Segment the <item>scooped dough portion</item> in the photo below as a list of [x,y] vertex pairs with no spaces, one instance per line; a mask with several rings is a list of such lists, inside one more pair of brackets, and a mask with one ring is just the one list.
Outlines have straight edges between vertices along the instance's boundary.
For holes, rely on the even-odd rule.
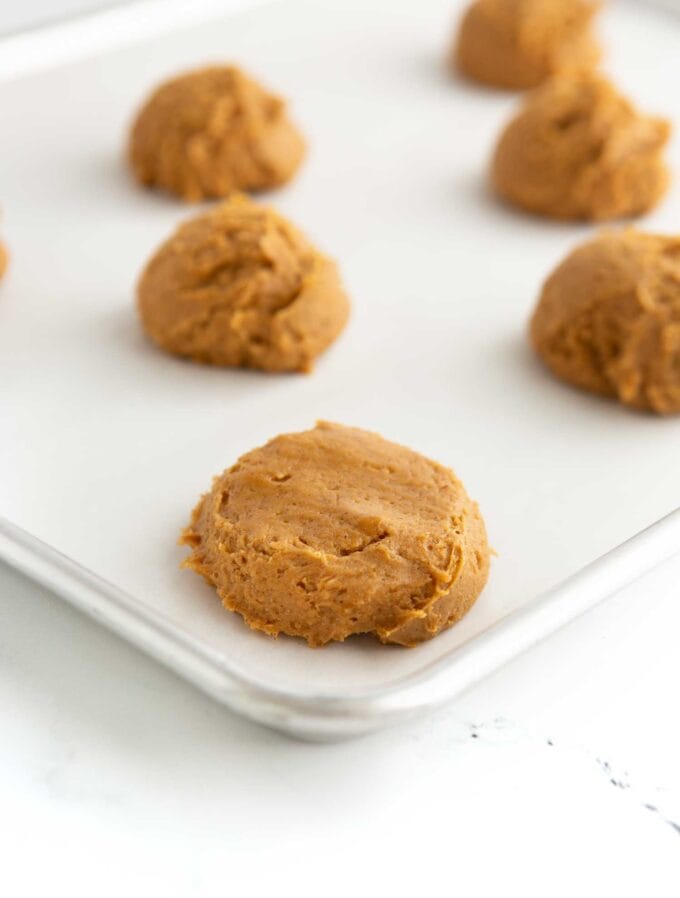
[[162,187],[188,201],[227,196],[234,190],[255,191],[281,186],[293,177],[304,155],[305,141],[287,116],[284,100],[270,93],[235,66],[213,66],[184,74],[161,85],[141,108],[132,127],[129,146],[129,161],[135,177],[142,185]]
[[592,76],[559,78],[549,82],[529,95],[523,107],[502,133],[492,163],[492,182],[499,196],[526,211],[561,219],[605,220],[642,214],[654,206],[665,192],[668,182],[668,172],[661,155],[670,135],[670,124],[665,120],[642,115],[605,79]]
[[600,56],[599,47],[591,32],[591,22],[600,5],[590,0],[476,0],[467,10],[461,22],[452,52],[452,65],[467,77],[491,86],[512,89],[524,89],[537,86],[553,74],[560,72],[587,71],[595,66]]
[[2,242],[0,242],[0,278],[2,278],[6,270],[8,263],[9,258],[6,248]]
[[250,627],[275,636],[281,633],[304,638],[313,647],[355,634],[370,633],[383,642],[410,646],[432,637],[461,618],[469,610],[487,581],[490,556],[484,523],[477,507],[453,472],[415,452],[360,429],[322,422],[310,431],[280,436],[241,457],[238,462],[214,480],[211,491],[202,497],[181,540],[193,550],[185,564],[213,585],[226,608],[240,613]]
[[139,280],[138,305],[143,327],[152,340],[164,350],[208,364],[257,368],[272,371],[309,371],[315,358],[333,342],[345,326],[349,313],[349,301],[343,289],[335,263],[317,251],[290,223],[272,209],[257,204],[240,195],[185,223],[156,251]]
[[531,340],[538,354],[557,376],[580,388],[616,398],[632,407],[664,414],[680,413],[680,238],[652,235],[629,229],[622,232],[605,233],[582,245],[569,255],[547,280],[530,325]]

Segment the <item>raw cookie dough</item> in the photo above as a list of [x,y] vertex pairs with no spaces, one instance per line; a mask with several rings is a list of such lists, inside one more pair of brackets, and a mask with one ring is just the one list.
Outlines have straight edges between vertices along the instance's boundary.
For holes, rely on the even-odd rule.
[[6,270],[8,263],[8,254],[4,244],[0,241],[0,278],[2,278]]
[[275,636],[281,633],[305,638],[311,647],[343,639],[353,634],[370,633],[383,642],[410,646],[430,638],[460,619],[470,608],[486,583],[489,567],[489,551],[483,518],[452,471],[413,451],[359,429],[321,422],[313,430],[280,436],[241,457],[236,464],[214,480],[211,491],[202,497],[181,540],[193,550],[185,564],[214,586],[225,607],[241,614],[249,626]]
[[534,88],[554,73],[569,71],[586,71],[594,67],[600,56],[599,48],[591,33],[591,22],[600,5],[589,0],[476,0],[467,10],[461,22],[452,53],[452,65],[467,77],[494,87],[517,89]]
[[315,358],[335,340],[347,321],[350,306],[334,262],[317,251],[289,222],[270,208],[258,205],[238,194],[208,212],[185,222],[157,251],[143,272],[138,287],[138,305],[144,329],[154,342],[168,352],[213,365],[250,367],[273,371],[309,371]]
[[605,233],[582,245],[569,255],[547,280],[530,325],[530,336],[536,351],[557,376],[580,388],[613,397],[630,406],[663,414],[680,413],[680,237],[656,236],[630,229],[620,232]]
[[151,96],[139,112],[132,128],[129,146],[129,159],[135,178],[143,185],[161,187],[189,201],[228,196],[233,190],[255,191],[280,186],[292,178],[304,155],[304,140],[287,115],[284,101],[266,90],[234,66],[214,66],[187,73],[162,84]]
[[527,211],[560,219],[603,220],[642,214],[655,205],[668,185],[668,174],[661,153],[670,136],[670,124],[662,119],[643,116],[605,79],[593,76],[583,76],[578,78],[556,78],[530,94],[523,107],[502,133],[493,158],[491,176],[495,189],[505,200]]

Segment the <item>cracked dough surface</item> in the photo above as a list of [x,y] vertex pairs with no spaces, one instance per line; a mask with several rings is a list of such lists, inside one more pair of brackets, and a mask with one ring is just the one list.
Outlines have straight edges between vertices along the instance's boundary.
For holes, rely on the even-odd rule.
[[289,222],[271,208],[254,203],[246,197],[237,195],[208,212],[187,221],[155,253],[142,274],[138,286],[138,305],[143,327],[154,343],[169,352],[214,365],[251,367],[272,371],[309,371],[315,358],[334,341],[348,320],[349,306],[335,263],[317,251]]
[[466,11],[459,27],[452,54],[452,65],[469,78],[491,86],[512,89],[524,89],[537,86],[553,74],[560,72],[586,71],[594,67],[600,56],[599,48],[591,32],[591,21],[600,6],[589,0],[476,0]]
[[663,414],[680,413],[680,238],[652,235],[630,229],[620,232],[605,233],[579,247],[569,255],[547,280],[531,322],[530,333],[535,350],[557,376],[580,388],[613,397],[630,406]]
[[428,458],[364,430],[319,421],[313,430],[279,436],[245,455],[214,480],[211,491],[202,497],[181,540],[193,550],[185,563],[214,586],[225,607],[241,614],[249,626],[275,636],[281,633],[303,637],[312,647],[366,632],[385,642],[410,646],[430,638],[460,619],[473,604],[487,581],[490,557],[483,518],[452,471]]
[[136,180],[143,185],[160,187],[189,201],[228,196],[234,190],[256,191],[280,186],[292,178],[304,156],[305,144],[301,134],[287,116],[285,101],[270,93],[235,66],[213,66],[184,74],[162,84],[140,109],[131,131],[128,153],[130,165]]
[[668,182],[668,172],[661,155],[670,135],[670,124],[664,120],[643,115],[604,78],[592,76],[556,78],[529,95],[519,112],[502,133],[493,156],[491,176],[495,190],[505,200],[527,211],[560,219],[603,220],[642,214],[654,206],[665,192]]

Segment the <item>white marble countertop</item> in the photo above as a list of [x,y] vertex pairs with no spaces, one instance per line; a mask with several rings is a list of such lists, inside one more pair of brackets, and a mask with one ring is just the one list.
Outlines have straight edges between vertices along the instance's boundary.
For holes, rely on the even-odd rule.
[[349,888],[419,889],[424,894],[486,894],[518,882],[526,895],[604,894],[677,896],[680,849],[680,726],[676,688],[680,678],[678,579],[680,563],[672,562],[512,663],[436,716],[356,741],[334,745],[299,744],[237,718],[49,594],[8,569],[0,568],[0,827],[4,835],[0,879],[7,895],[68,894],[73,896],[138,894],[142,886],[165,896],[259,895],[295,882],[297,894],[346,893]]

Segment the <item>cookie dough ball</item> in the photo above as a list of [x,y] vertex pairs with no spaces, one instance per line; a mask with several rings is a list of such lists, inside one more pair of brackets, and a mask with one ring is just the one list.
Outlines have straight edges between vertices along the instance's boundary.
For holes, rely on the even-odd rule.
[[156,251],[139,280],[138,305],[143,327],[152,340],[164,350],[208,364],[257,368],[272,371],[309,371],[315,358],[333,342],[345,326],[349,313],[349,301],[343,289],[335,263],[317,251],[290,223],[272,209],[254,203],[244,196],[237,196],[180,226],[176,233]]
[[304,155],[304,140],[287,115],[284,101],[266,90],[234,66],[215,66],[184,74],[161,85],[151,96],[139,112],[132,128],[129,146],[129,161],[136,180],[146,186],[157,186],[178,195],[187,201],[199,201],[205,198],[228,196],[234,190],[256,191],[281,186],[293,177]]
[[0,241],[0,279],[2,278],[6,270],[8,263],[8,253],[4,244]]
[[653,207],[665,192],[668,182],[668,172],[661,155],[670,135],[670,126],[667,121],[642,115],[604,79],[592,76],[553,80],[531,94],[521,110],[502,133],[492,163],[492,182],[500,197],[527,211],[560,219],[602,220],[639,215]]
[[202,497],[182,538],[193,551],[185,563],[214,586],[225,607],[241,614],[249,626],[275,636],[281,633],[305,638],[312,647],[366,632],[384,642],[410,646],[431,638],[460,619],[473,604],[487,581],[490,554],[482,516],[453,472],[415,452],[363,430],[322,422],[310,431],[280,436],[241,457],[236,464],[214,480],[211,491]]
[[651,235],[629,229],[622,232],[605,233],[578,248],[568,256],[547,280],[530,325],[531,340],[538,354],[557,376],[582,389],[613,397],[632,407],[664,414],[680,413],[680,238]]
[[476,0],[467,10],[461,22],[452,53],[452,64],[465,76],[491,86],[512,89],[524,89],[537,86],[554,73],[569,71],[586,71],[594,67],[600,56],[599,48],[591,33],[591,23],[599,4],[585,0]]

